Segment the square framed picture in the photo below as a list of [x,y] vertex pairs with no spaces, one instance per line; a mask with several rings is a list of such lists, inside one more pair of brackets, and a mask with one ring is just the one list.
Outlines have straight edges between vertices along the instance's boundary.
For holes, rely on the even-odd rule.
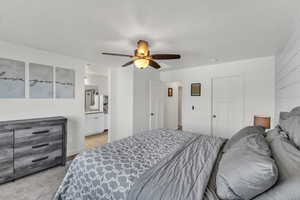
[[168,97],[172,97],[173,95],[173,88],[168,88]]
[[75,71],[71,69],[62,68],[60,67],[56,67],[55,72],[56,70],[56,98],[75,98]]
[[191,96],[201,96],[201,83],[192,83],[191,86]]
[[25,62],[21,61],[14,60],[2,58],[0,58],[0,98],[25,98]]
[[30,94],[30,98],[53,98],[54,79],[53,72],[53,66],[44,65],[40,64],[33,63],[29,63],[29,75],[30,91],[29,96]]

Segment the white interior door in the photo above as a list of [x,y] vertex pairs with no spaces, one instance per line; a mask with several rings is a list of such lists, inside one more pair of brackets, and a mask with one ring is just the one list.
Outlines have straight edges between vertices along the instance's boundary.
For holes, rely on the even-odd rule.
[[150,110],[149,117],[149,129],[154,129],[161,128],[161,118],[162,120],[161,114],[163,109],[162,108],[162,97],[161,93],[162,89],[162,85],[160,81],[156,81],[150,80],[150,87],[149,91],[150,91],[149,97],[150,95],[150,99],[149,112]]
[[224,137],[225,138],[229,138],[240,129],[241,129],[243,124],[244,118],[244,103],[243,86],[243,82],[240,76],[230,76],[232,77],[227,77],[213,78],[212,81],[212,134],[216,136]]

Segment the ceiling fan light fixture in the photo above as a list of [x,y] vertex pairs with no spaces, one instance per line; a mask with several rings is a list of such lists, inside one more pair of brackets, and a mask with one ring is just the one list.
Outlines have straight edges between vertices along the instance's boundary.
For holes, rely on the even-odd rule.
[[139,40],[137,43],[137,49],[134,50],[134,56],[130,55],[117,53],[109,53],[105,52],[101,53],[104,55],[117,56],[128,57],[132,60],[122,65],[122,67],[126,67],[131,65],[134,64],[137,68],[142,69],[143,69],[149,66],[156,69],[160,69],[162,67],[154,60],[164,60],[175,59],[179,59],[182,57],[178,54],[150,54],[149,45],[147,41],[143,40]]
[[149,66],[149,60],[147,59],[138,59],[134,61],[135,66],[138,68],[143,69]]
[[149,52],[149,49],[148,42],[144,41],[145,40],[142,40],[138,41],[137,55],[138,54],[140,56],[148,56]]

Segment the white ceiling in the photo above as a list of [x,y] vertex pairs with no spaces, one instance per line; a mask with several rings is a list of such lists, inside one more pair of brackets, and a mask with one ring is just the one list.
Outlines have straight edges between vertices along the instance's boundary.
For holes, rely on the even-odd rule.
[[150,42],[152,53],[158,52],[165,53],[179,53],[183,56],[181,60],[165,61],[159,63],[172,69],[210,64],[213,57],[222,62],[274,55],[285,43],[292,29],[292,25],[300,7],[300,0],[188,0],[88,0],[0,0],[0,40],[2,40],[85,59],[95,63],[100,67],[117,67],[126,62],[127,58],[111,57],[99,55],[103,51],[132,54],[137,40],[144,39]]

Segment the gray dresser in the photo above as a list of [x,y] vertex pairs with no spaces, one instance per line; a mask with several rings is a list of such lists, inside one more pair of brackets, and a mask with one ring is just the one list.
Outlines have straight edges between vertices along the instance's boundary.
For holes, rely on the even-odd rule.
[[65,165],[66,160],[67,124],[67,119],[63,117],[53,117],[49,118],[45,118],[11,121],[6,121],[0,122],[0,184],[9,181],[56,166],[61,165]]

